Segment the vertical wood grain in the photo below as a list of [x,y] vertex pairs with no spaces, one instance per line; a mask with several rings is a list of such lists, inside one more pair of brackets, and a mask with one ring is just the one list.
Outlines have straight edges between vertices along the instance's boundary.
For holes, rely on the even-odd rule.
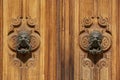
[[46,23],[46,1],[44,0],[39,0],[38,7],[39,10],[37,11],[39,11],[38,16],[39,16],[38,21],[39,19],[39,27],[40,25],[39,29],[40,27],[41,39],[40,37],[41,41],[41,45],[40,49],[41,47],[40,52],[40,58],[39,56],[40,60],[40,64],[41,63],[39,68],[38,66],[39,73],[40,77],[39,75],[40,80],[45,80],[46,75],[45,72],[46,67],[45,63],[47,59],[46,60],[47,56],[46,58],[47,55],[46,54],[48,49],[47,42],[48,38],[47,40],[47,32],[48,34]]
[[[24,7],[22,9],[21,0],[4,0],[3,2],[4,10],[3,14],[4,18],[3,29],[4,35],[3,39],[5,44],[4,43],[3,53],[7,53],[3,55],[3,68],[3,80],[19,80],[23,79],[32,80],[45,80],[48,76],[47,74],[49,74],[51,78],[51,80],[55,80],[56,76],[56,50],[55,52],[56,46],[56,42],[55,36],[57,35],[52,35],[55,34],[56,26],[54,20],[55,21],[56,21],[54,17],[53,18],[52,22],[49,21],[48,24],[48,25],[46,25],[47,19],[47,15],[45,15],[49,13],[46,13],[47,8],[46,7],[46,3],[49,1],[41,0],[27,0],[23,2]],[[8,47],[7,43],[9,42],[7,39],[8,34],[7,36],[8,28],[9,28],[12,21],[12,19],[16,19],[19,15],[20,16],[23,15],[24,19],[26,16],[30,16],[32,19],[36,19],[36,21],[38,28],[37,30],[40,31],[40,40],[41,44],[40,45],[40,50],[34,55],[38,55],[37,56],[35,60],[35,66],[28,69],[24,69],[24,70],[14,66],[14,64],[12,64],[12,59],[9,55]],[[51,40],[50,45],[48,46],[48,41],[49,43],[48,34],[53,29],[52,33],[51,36],[53,37],[49,37]],[[50,9],[54,11],[50,12],[52,15],[53,17],[56,12],[54,10],[54,8]],[[52,27],[52,25],[51,26],[51,28],[49,28],[49,23],[50,24],[53,24],[54,22],[54,28],[53,28]],[[49,6],[51,7],[52,6],[54,7],[55,3],[53,0],[53,4]],[[49,62],[50,64],[50,66],[47,66],[46,62]],[[47,55],[51,55],[52,56],[48,56],[51,58],[49,61]],[[52,52],[51,49],[49,50],[48,50],[48,47],[51,47],[52,47]],[[54,74],[48,73],[49,71],[53,73]],[[47,53],[49,52],[47,51],[51,51],[50,53],[50,54]],[[22,72],[24,73],[23,75],[21,74]],[[53,53],[55,56],[52,55]],[[27,2],[27,3],[24,2],[28,1]],[[50,78],[46,79],[49,80],[49,79]],[[54,42],[53,39],[55,40]],[[46,69],[47,68],[48,68],[50,69]],[[49,30],[49,32],[47,31]],[[51,43],[52,41],[52,45]],[[7,5],[4,5],[5,4]],[[22,10],[24,11],[21,11]]]
[[[112,11],[111,6],[111,0],[97,0],[98,13],[98,16],[101,16],[110,18],[111,16],[111,9]],[[110,19],[109,18],[109,20],[110,20]]]
[[116,4],[117,8],[117,17],[118,15],[117,20],[118,20],[117,23],[117,35],[118,33],[117,38],[117,43],[119,43],[119,45],[117,45],[117,49],[118,47],[117,52],[117,70],[116,68],[117,74],[117,79],[115,80],[120,80],[120,75],[119,77],[120,71],[120,61],[119,63],[120,59],[120,49],[119,51],[120,43],[120,1],[118,0],[117,1],[117,6]]
[[83,19],[85,17],[94,16],[94,0],[80,0],[79,4],[80,2],[80,19]]
[[80,24],[79,26],[80,20],[80,11],[81,13],[80,8],[80,0],[76,0],[74,5],[75,7],[74,13],[75,11],[74,16],[75,16],[74,19],[75,17],[74,21],[75,19],[74,24],[74,42],[73,40],[74,44],[74,80],[79,80],[80,78],[80,61],[79,63],[80,59],[80,55],[79,51],[80,53],[79,44],[79,40],[78,42],[79,38],[78,40],[79,36],[78,38],[79,34],[79,30]]
[[56,33],[57,35],[56,28],[57,24],[56,20],[57,22],[56,15],[57,15],[56,12],[56,0],[47,0],[47,5],[46,3],[47,11],[47,25],[46,25],[48,29],[48,33],[49,31],[48,36],[48,44],[47,45],[49,46],[48,51],[48,80],[56,80],[56,55],[57,53],[56,54],[57,48],[56,43],[57,45],[57,39],[56,41],[57,37]]
[[[19,8],[20,10],[19,5],[19,0],[4,0],[3,3],[3,34],[4,32],[3,37],[4,35],[3,40],[4,45],[3,48],[3,53],[6,53],[4,54],[3,55],[3,80],[9,80],[7,79],[11,80],[15,80],[13,79],[18,80],[20,80],[20,76],[21,78],[20,74],[19,69],[15,67],[12,63],[12,60],[10,58],[8,49],[8,45],[7,42],[8,44],[7,35],[8,37],[7,33],[8,35],[7,31],[8,33],[8,28],[9,28],[12,21],[14,19],[20,15],[20,13]],[[19,6],[16,6],[17,5]]]
[[[119,51],[119,45],[116,44],[119,43],[120,38],[119,33],[119,26],[120,20],[117,18],[119,18],[120,10],[118,9],[120,6],[117,6],[119,2],[119,0],[27,0],[27,4],[23,4],[26,6],[28,5],[28,8],[24,9],[23,8],[23,13],[27,12],[26,13],[25,15],[30,16],[34,19],[36,19],[40,33],[40,49],[38,52],[35,66],[30,68],[26,71],[26,80],[81,80],[82,74],[84,77],[84,79],[89,80],[87,79],[89,78],[85,76],[90,76],[90,72],[88,75],[83,74],[81,68],[82,63],[81,62],[83,53],[79,46],[79,33],[81,29],[82,25],[81,23],[84,17],[99,16],[107,17],[109,18],[112,30],[112,49],[110,66],[111,68],[109,69],[112,74],[108,76],[108,73],[104,75],[104,74],[107,70],[100,76],[105,76],[105,77],[101,79],[106,79],[113,78],[109,80],[120,80],[119,73],[120,75],[120,65],[119,60],[120,62],[119,56],[120,58]],[[11,59],[9,56],[8,46],[8,42],[7,37],[8,28],[12,21],[12,19],[14,19],[21,15],[20,0],[0,0],[0,46],[0,64],[1,66],[0,71],[0,75],[1,79],[0,80],[21,80],[21,74],[20,76],[21,69],[17,68],[12,64]],[[83,69],[86,70],[90,70],[87,68]],[[105,78],[106,76],[109,77],[109,78]],[[116,12],[119,11],[119,13]]]
[[[69,77],[70,79],[68,80],[74,80],[74,61],[75,47],[74,49],[75,45],[75,40],[74,42],[75,38],[75,31],[76,33],[75,28],[75,16],[78,16],[74,14],[76,13],[75,10],[75,1],[71,0],[69,2],[69,6],[70,4],[69,9],[70,7],[69,13],[69,26],[70,30],[69,28],[70,33],[69,31],[70,39],[69,37],[70,43],[69,42],[70,48],[70,54],[69,58],[70,56],[69,62],[70,70]],[[78,49],[77,46],[76,48]],[[77,27],[76,26],[76,28],[77,28]],[[78,30],[79,30],[79,29],[78,28]]]
[[0,46],[1,44],[0,49],[0,80],[2,80],[2,77],[3,73],[2,75],[3,69],[3,0],[0,0]]
[[[97,16],[102,16],[108,18],[110,24],[111,24],[112,18],[112,10],[114,5],[112,3],[113,0],[98,0],[97,3],[98,10],[97,11]],[[108,28],[110,28],[111,31],[112,26]]]
[[57,45],[56,43],[57,47],[57,55],[56,56],[57,60],[56,58],[57,62],[57,67],[56,71],[57,69],[56,73],[57,71],[57,76],[56,80],[61,80],[61,71],[62,73],[61,68],[61,50],[60,52],[61,48],[60,36],[61,38],[60,34],[61,30],[61,22],[62,14],[61,16],[62,10],[61,12],[62,5],[61,7],[62,3],[62,0],[57,0],[56,3],[56,7],[57,11],[56,9],[57,18],[56,16],[57,20],[57,29],[56,27],[57,31]]
[[[117,13],[117,5],[116,7],[117,3],[117,0],[112,0],[112,17],[111,15],[112,19],[112,24],[111,22],[112,26],[112,42],[113,40],[112,47],[112,67],[111,65],[112,69],[112,80],[116,80],[117,75],[116,77],[117,74],[116,71],[116,66],[117,68],[116,63],[117,55],[116,57],[117,53],[117,48],[118,50],[117,45],[117,15],[116,17]],[[115,15],[115,13],[116,13],[116,14]]]
[[69,23],[70,25],[69,18],[69,13],[70,7],[69,9],[70,4],[69,6],[69,0],[65,0],[64,3],[64,24],[65,32],[64,33],[65,39],[64,43],[65,47],[64,45],[65,50],[64,55],[65,53],[65,64],[64,62],[65,66],[65,75],[64,73],[65,77],[64,80],[69,80],[69,76],[70,70],[69,72],[70,68],[69,64],[70,54],[70,43],[69,45],[70,41],[70,34],[69,36],[70,31],[69,33],[70,30],[69,25],[70,27]]
[[48,19],[49,15],[48,16],[49,12],[49,9],[46,8],[48,7],[47,4],[48,4],[47,1],[48,0],[43,0],[45,1],[41,0],[41,4],[44,4],[44,8],[43,6],[41,10],[43,10],[44,10],[43,14],[42,11],[41,11],[41,15],[44,14],[44,27],[43,25],[44,29],[43,32],[45,33],[44,36],[45,36],[44,41],[45,41],[44,46],[45,46],[44,51],[45,49],[44,53],[45,51],[44,55],[45,53],[44,59],[45,57],[44,61],[45,59],[45,67],[44,65],[45,71],[44,69],[45,73],[44,71],[45,75],[44,80],[48,80],[49,78],[49,70],[48,72],[49,68],[48,64],[49,60],[49,55],[48,57],[49,53],[49,49],[48,51],[49,48],[48,43],[49,45],[48,41],[49,39],[48,35],[49,37],[48,33],[49,35],[49,27],[48,29],[49,25],[48,27],[49,23],[48,25],[49,21]]
[[61,58],[60,59],[61,62],[60,65],[61,63],[60,67],[61,65],[60,69],[61,71],[59,77],[60,75],[60,80],[65,80],[65,45],[64,47],[65,43],[65,34],[64,36],[65,32],[64,34],[65,28],[65,23],[64,18],[65,20],[65,14],[64,16],[65,12],[65,4],[64,0],[61,0],[60,11],[60,54]]

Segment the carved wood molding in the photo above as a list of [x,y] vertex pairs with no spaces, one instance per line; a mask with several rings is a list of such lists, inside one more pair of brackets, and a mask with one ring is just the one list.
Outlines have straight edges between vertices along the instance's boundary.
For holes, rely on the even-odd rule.
[[[34,19],[31,19],[31,17],[24,18],[18,17],[19,18],[15,19],[14,20],[10,26],[9,28],[8,35],[8,41],[9,39],[8,43],[9,49],[9,53],[11,57],[12,58],[15,65],[19,67],[23,66],[23,65],[27,67],[29,67],[33,65],[34,65],[35,55],[36,57],[35,53],[36,54],[38,49],[40,45],[40,35],[37,24],[36,24]],[[31,51],[28,53],[24,54],[18,53],[16,48],[18,43],[18,37],[21,32],[24,32],[29,34],[30,36],[30,41]],[[24,51],[23,48],[22,50]],[[27,35],[26,37],[28,37]],[[23,44],[25,44],[24,42]]]
[[[79,35],[79,46],[81,50],[80,61],[81,62],[80,66],[81,70],[80,75],[81,73],[81,79],[86,79],[97,80],[102,79],[101,76],[103,73],[107,75],[105,78],[106,79],[111,73],[111,71],[109,70],[111,66],[110,60],[111,62],[111,54],[112,38],[111,28],[108,18],[104,18],[100,16],[98,17],[87,17],[83,19],[81,28]],[[92,42],[92,44],[91,45],[91,41],[96,41],[94,42],[96,43]],[[85,78],[87,77],[83,75],[87,75],[89,77]],[[92,37],[90,36],[93,35]]]
[[[92,62],[96,64],[99,60],[103,58],[104,56],[103,54],[109,50],[111,46],[112,43],[111,38],[111,31],[110,26],[108,20],[108,18],[104,18],[100,16],[98,17],[88,17],[87,19],[87,17],[83,19],[82,26],[82,28],[79,35],[79,44],[81,49],[86,53],[88,53],[87,56]],[[94,49],[93,48],[94,51],[91,50],[91,53],[95,53],[95,54],[88,54],[90,53],[88,49],[89,47],[90,46],[94,45],[93,44],[95,45],[95,43],[92,44],[90,45],[90,39],[90,35],[94,33],[92,32],[97,33],[98,33],[99,36],[101,34],[103,38],[102,37],[101,43],[98,44],[101,46],[102,51],[100,52],[98,49],[98,47],[96,50]],[[98,50],[98,54],[97,54],[94,52],[96,51],[97,50]],[[95,36],[97,36],[96,34]]]

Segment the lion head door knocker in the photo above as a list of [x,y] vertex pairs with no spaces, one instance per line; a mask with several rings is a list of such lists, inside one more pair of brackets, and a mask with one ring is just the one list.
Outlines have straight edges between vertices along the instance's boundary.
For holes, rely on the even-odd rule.
[[20,64],[19,66],[23,64],[27,66],[31,64],[32,64],[32,61],[33,63],[35,57],[39,51],[40,39],[40,35],[38,25],[37,27],[34,21],[34,20],[29,17],[24,19],[25,18],[19,18],[19,16],[17,20],[16,18],[15,20],[11,25],[10,30],[9,28],[8,38],[9,42],[8,40],[9,44],[8,42],[9,49],[9,53],[13,59],[13,60],[17,65]]
[[[98,18],[92,17],[90,18],[86,18],[82,21],[84,21],[82,26],[83,28],[81,29],[79,37],[80,37],[80,47],[86,54],[87,52],[87,57],[94,63],[96,64],[99,60],[103,58],[103,54],[110,49],[111,45],[111,34],[110,29],[108,23],[109,22],[105,19],[101,17],[96,17]],[[94,19],[98,19],[96,21],[98,22],[94,22]]]
[[25,32],[26,31],[22,31],[18,34],[17,39],[17,44],[16,49],[17,53],[22,54],[26,54],[31,52],[31,46],[30,41],[31,39],[29,38],[31,38],[29,33]]
[[89,38],[88,52],[89,53],[94,55],[95,54],[101,54],[103,50],[102,49],[102,45],[101,45],[103,37],[101,33],[98,31],[94,31],[90,33]]

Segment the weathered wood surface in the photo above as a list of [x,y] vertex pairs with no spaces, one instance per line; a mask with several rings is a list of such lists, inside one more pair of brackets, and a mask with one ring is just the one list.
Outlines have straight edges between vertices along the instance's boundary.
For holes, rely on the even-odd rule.
[[[119,0],[0,0],[0,54],[0,80],[120,80],[119,73],[120,75],[120,66],[119,59],[120,61],[119,49],[120,45],[119,44],[120,38],[119,34],[120,30],[119,27],[120,19],[119,21],[120,13],[119,4],[120,4]],[[11,24],[13,20],[20,16],[24,17],[29,16],[33,19],[35,19],[38,26],[38,30],[40,34],[40,48],[39,46],[36,56],[38,56],[34,58],[35,62],[34,66],[24,70],[20,68],[15,66],[12,61],[13,61],[13,57],[9,55],[8,38],[8,32]],[[84,66],[86,64],[82,63],[86,60],[88,61],[90,60],[85,57],[87,53],[82,50],[79,43],[80,41],[80,30],[81,32],[83,28],[82,25],[83,19],[87,17],[97,17],[100,16],[104,18],[108,18],[108,22],[110,25],[109,27],[111,35],[112,45],[110,49],[104,54],[107,54],[103,58],[103,62],[106,62],[107,66],[107,67],[101,64],[101,62],[98,62],[98,65],[102,65],[102,67],[98,67],[94,66],[94,68],[88,65]],[[89,65],[93,65],[91,61]],[[92,21],[97,23],[97,20]],[[92,28],[93,31],[96,28]],[[24,73],[26,74],[20,74],[22,73],[20,72]],[[94,76],[95,74],[96,72],[96,77]]]

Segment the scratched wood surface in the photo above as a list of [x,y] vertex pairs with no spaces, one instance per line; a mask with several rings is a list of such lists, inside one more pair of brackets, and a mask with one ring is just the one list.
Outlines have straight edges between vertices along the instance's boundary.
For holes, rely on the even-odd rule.
[[[119,26],[120,20],[119,21],[120,15],[120,8],[119,10],[120,5],[120,1],[118,0],[4,0],[0,0],[0,51],[0,80],[120,80],[120,61],[119,63],[120,57],[119,53],[120,41],[120,35],[119,37],[120,30]],[[92,17],[90,16],[98,17],[96,16],[108,17],[112,35],[111,41],[112,39],[112,46],[108,55],[107,55],[109,59],[107,64],[110,64],[106,67],[103,67],[100,71],[98,76],[96,77],[91,77],[95,75],[90,73],[91,72],[90,67],[85,67],[81,66],[83,65],[82,61],[84,58],[84,54],[86,54],[81,49],[79,45],[79,41],[80,41],[79,37],[80,32],[82,29],[82,22],[85,17]],[[31,67],[25,71],[17,67],[13,64],[12,63],[12,59],[9,54],[8,43],[9,43],[8,38],[8,34],[9,28],[13,19],[15,19],[20,16],[31,16],[31,18],[35,19],[39,28],[40,36],[40,42],[39,52],[36,54],[35,63],[34,67]],[[25,74],[21,74],[22,71]],[[21,1],[24,3],[22,4],[21,5]]]

